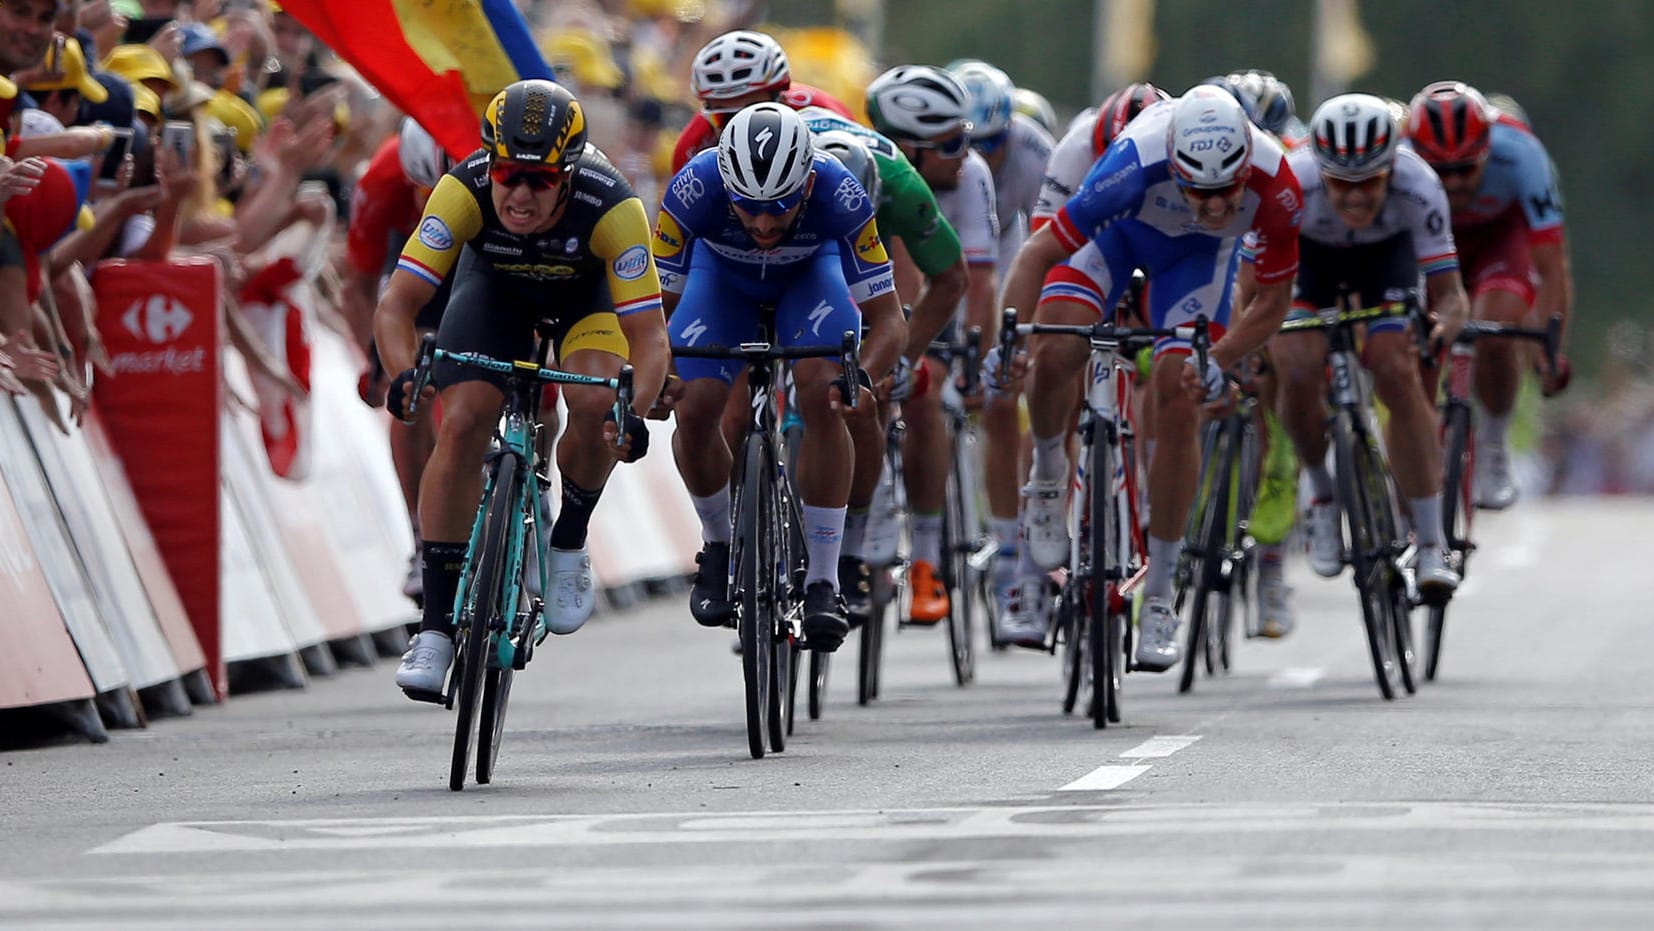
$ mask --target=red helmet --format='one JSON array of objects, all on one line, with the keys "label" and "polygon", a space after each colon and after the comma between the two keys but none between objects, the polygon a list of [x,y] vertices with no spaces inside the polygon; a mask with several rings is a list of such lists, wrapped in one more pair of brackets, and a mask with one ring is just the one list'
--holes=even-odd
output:
[{"label": "red helmet", "polygon": [[1099,156],[1133,118],[1144,109],[1159,101],[1169,99],[1168,94],[1149,83],[1134,83],[1118,90],[1105,99],[1098,108],[1093,138],[1093,151]]},{"label": "red helmet", "polygon": [[1495,113],[1481,93],[1459,81],[1440,81],[1428,85],[1413,98],[1409,108],[1407,131],[1415,151],[1429,163],[1444,164],[1469,161],[1487,152]]}]

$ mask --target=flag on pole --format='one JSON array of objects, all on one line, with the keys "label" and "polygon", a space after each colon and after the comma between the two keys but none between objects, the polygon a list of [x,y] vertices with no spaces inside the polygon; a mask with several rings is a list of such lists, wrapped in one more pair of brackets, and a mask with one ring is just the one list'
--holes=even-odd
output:
[{"label": "flag on pole", "polygon": [[397,106],[418,121],[457,160],[477,149],[479,120],[485,106],[502,87],[524,78],[555,79],[529,34],[527,24],[511,0],[281,0],[281,10],[293,16]]}]

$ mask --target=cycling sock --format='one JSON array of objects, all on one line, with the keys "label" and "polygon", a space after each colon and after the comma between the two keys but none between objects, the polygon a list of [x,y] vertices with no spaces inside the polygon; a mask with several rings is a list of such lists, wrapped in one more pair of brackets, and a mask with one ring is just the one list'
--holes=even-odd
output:
[{"label": "cycling sock", "polygon": [[1504,449],[1508,442],[1509,429],[1512,418],[1510,413],[1495,415],[1478,406],[1480,417],[1476,427],[1480,432],[1479,441],[1489,448]]},{"label": "cycling sock", "polygon": [[870,516],[869,507],[851,508],[846,510],[841,548],[841,556],[853,557],[859,560],[863,558],[865,536]]},{"label": "cycling sock", "polygon": [[1020,545],[1020,520],[1016,517],[1004,518],[990,517],[990,524],[991,529],[999,544],[1002,551],[1006,549],[1017,550]]},{"label": "cycling sock", "polygon": [[437,631],[451,635],[452,627],[451,614],[468,546],[468,542],[445,542],[426,540],[421,542],[424,597],[421,631]]},{"label": "cycling sock", "polygon": [[1033,477],[1035,481],[1043,483],[1062,483],[1066,477],[1069,466],[1066,445],[1066,435],[1060,434],[1052,438],[1033,437]]},{"label": "cycling sock", "polygon": [[1284,547],[1280,544],[1259,544],[1257,548],[1259,572],[1260,578],[1269,578],[1278,579],[1283,576],[1284,564]]},{"label": "cycling sock", "polygon": [[818,581],[827,581],[838,591],[837,564],[840,554],[847,509],[843,507],[818,507],[805,504],[802,508],[803,526],[807,555],[806,587]]},{"label": "cycling sock", "polygon": [[1443,523],[1441,509],[1441,499],[1438,494],[1424,497],[1409,499],[1415,538],[1420,546],[1440,546],[1443,541]]},{"label": "cycling sock", "polygon": [[1149,561],[1143,590],[1146,597],[1169,599],[1173,596],[1172,583],[1182,546],[1182,540],[1165,541],[1151,535],[1147,539],[1149,554]]},{"label": "cycling sock", "polygon": [[707,543],[729,543],[732,537],[731,514],[731,493],[729,485],[727,483],[712,495],[703,497],[691,495],[694,508],[701,522],[703,541]]},{"label": "cycling sock", "polygon": [[1324,462],[1304,464],[1304,472],[1310,484],[1313,500],[1317,502],[1332,501],[1336,496],[1336,487],[1333,477]]},{"label": "cycling sock", "polygon": [[602,486],[593,490],[582,489],[565,477],[561,481],[562,489],[561,506],[550,536],[550,545],[554,548],[564,550],[579,550],[585,546],[590,518],[603,490]]},{"label": "cycling sock", "polygon": [[927,514],[915,512],[912,518],[911,530],[914,561],[926,561],[933,567],[939,567],[940,561],[942,515],[938,512]]}]

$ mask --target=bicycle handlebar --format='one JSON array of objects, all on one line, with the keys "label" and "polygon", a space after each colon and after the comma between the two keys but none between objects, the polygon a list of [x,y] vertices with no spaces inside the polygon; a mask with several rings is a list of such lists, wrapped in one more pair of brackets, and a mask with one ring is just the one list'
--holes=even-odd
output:
[{"label": "bicycle handlebar", "polygon": [[1468,321],[1453,342],[1472,346],[1476,340],[1489,337],[1523,339],[1539,343],[1543,346],[1548,362],[1554,366],[1559,351],[1562,321],[1561,316],[1552,316],[1544,329],[1530,328],[1479,320]]},{"label": "bicycle handlebar", "polygon": [[1282,333],[1353,326],[1371,321],[1410,314],[1415,303],[1410,300],[1398,301],[1389,301],[1370,307],[1353,309],[1325,308],[1316,311],[1314,316],[1297,320],[1288,320],[1279,327]]},{"label": "bicycle handlebar", "polygon": [[[847,384],[859,384],[859,344],[855,331],[845,330],[837,347],[828,345],[783,347],[767,342],[757,341],[741,343],[734,346],[674,347],[670,350],[675,357],[689,358],[740,360],[749,363],[769,361],[785,361],[812,358],[827,358],[837,354]],[[852,409],[858,407],[859,391],[851,391],[846,403]]]}]

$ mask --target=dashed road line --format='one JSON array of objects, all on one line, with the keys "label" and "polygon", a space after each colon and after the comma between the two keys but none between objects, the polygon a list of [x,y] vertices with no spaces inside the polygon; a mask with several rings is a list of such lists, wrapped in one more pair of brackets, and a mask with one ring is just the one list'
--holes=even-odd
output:
[{"label": "dashed road line", "polygon": [[1058,791],[1079,791],[1092,792],[1112,790],[1128,783],[1149,770],[1151,765],[1137,761],[1149,759],[1164,759],[1200,740],[1200,735],[1157,735],[1130,749],[1120,752],[1119,757],[1133,762],[1122,764],[1106,764],[1061,787]]}]

